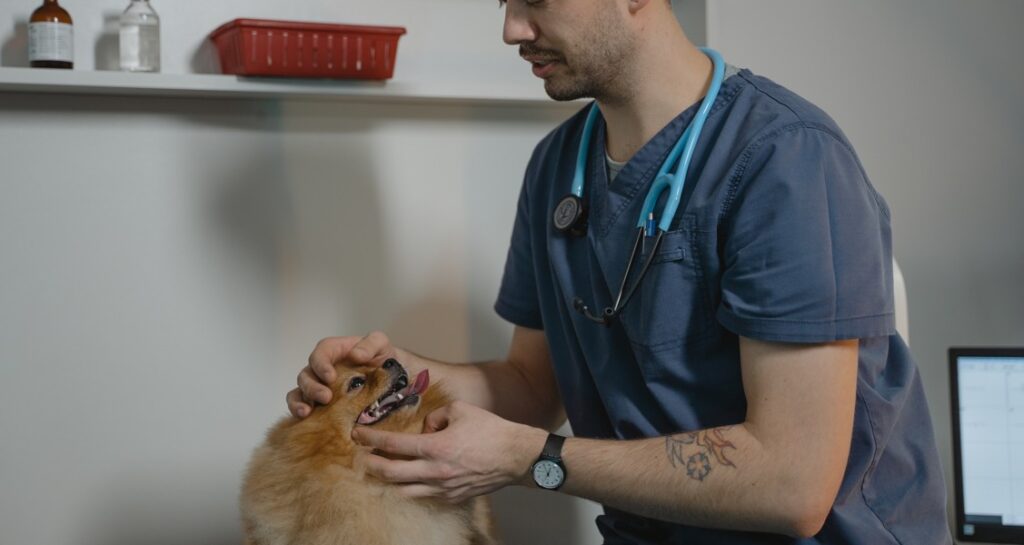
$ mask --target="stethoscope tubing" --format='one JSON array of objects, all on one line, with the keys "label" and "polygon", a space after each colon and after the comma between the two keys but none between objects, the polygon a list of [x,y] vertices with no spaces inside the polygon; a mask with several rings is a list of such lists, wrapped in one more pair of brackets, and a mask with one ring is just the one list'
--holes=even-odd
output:
[{"label": "stethoscope tubing", "polygon": [[[693,120],[678,140],[662,165],[656,178],[646,197],[637,222],[637,227],[645,226],[650,215],[653,211],[661,192],[667,187],[671,189],[658,225],[662,231],[668,231],[678,209],[692,157],[710,111],[718,95],[725,74],[725,63],[718,51],[708,48],[700,48],[712,60],[714,68],[709,88]],[[578,151],[571,193],[582,200],[586,168],[593,132],[593,127],[600,112],[596,103],[591,106],[584,124]],[[681,154],[682,159],[675,173],[671,174],[669,170],[679,159]]]},{"label": "stethoscope tubing", "polygon": [[[573,307],[590,320],[608,326],[630,300],[653,263],[665,233],[669,230],[680,203],[687,175],[696,146],[724,79],[725,63],[718,52],[709,48],[700,48],[713,62],[712,79],[707,92],[692,122],[684,131],[662,165],[645,199],[637,224],[637,235],[613,305],[604,309],[600,314],[593,314],[580,297],[574,297]],[[599,111],[595,102],[588,113],[581,137],[571,193],[582,202],[585,169],[595,121]],[[638,256],[642,253],[646,237],[655,237],[654,243],[640,269],[637,280],[627,289],[628,281]],[[661,194],[667,188],[671,189],[655,232],[651,233],[655,206]],[[682,156],[681,160],[674,174],[668,173],[671,167]]]},{"label": "stethoscope tubing", "polygon": [[700,48],[712,60],[714,69],[711,82],[707,92],[694,118],[663,164],[658,177],[648,194],[638,220],[638,227],[643,226],[653,211],[658,198],[665,185],[658,183],[659,179],[664,180],[663,176],[667,176],[669,168],[679,156],[679,148],[685,148],[682,153],[682,160],[669,184],[671,190],[658,225],[659,230],[668,231],[679,207],[686,179],[695,149],[713,105],[718,96],[724,78],[725,66],[724,60],[718,52],[709,48]]}]

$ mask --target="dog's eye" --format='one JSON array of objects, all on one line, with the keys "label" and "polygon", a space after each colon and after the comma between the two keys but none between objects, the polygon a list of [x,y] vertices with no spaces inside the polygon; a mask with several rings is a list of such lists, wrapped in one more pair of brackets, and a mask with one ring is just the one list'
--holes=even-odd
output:
[{"label": "dog's eye", "polygon": [[349,392],[353,391],[363,386],[366,382],[364,378],[360,377],[355,377],[349,382],[348,389]]}]

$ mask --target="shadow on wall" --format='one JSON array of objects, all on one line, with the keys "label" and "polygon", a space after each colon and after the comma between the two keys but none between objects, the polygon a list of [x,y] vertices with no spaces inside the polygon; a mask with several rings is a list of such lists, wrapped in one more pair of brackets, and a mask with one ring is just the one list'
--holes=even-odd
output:
[{"label": "shadow on wall", "polygon": [[[287,250],[291,236],[289,229],[294,219],[291,196],[281,174],[279,162],[269,157],[256,157],[239,163],[238,168],[221,174],[221,184],[211,198],[206,212],[212,224],[219,227],[220,245],[225,251],[238,255],[240,261],[248,264],[248,273],[265,280],[261,283],[271,290],[279,287],[278,279],[288,267],[286,260]],[[229,301],[225,304],[245,308],[244,301]]]},{"label": "shadow on wall", "polygon": [[[214,169],[215,188],[211,189],[207,208],[202,215],[209,224],[217,247],[236,255],[239,261],[247,264],[247,274],[259,276],[275,306],[275,334],[282,352],[274,359],[276,370],[285,365],[290,369],[304,359],[319,338],[339,333],[339,321],[344,324],[349,316],[371,323],[389,310],[388,300],[396,297],[381,236],[378,176],[372,165],[372,144],[364,137],[368,128],[362,120],[337,119],[331,139],[282,126],[285,106],[278,101],[250,101],[247,107],[235,101],[215,101],[197,106],[199,111],[188,117],[189,123],[242,132],[265,131],[266,147],[253,150],[241,144],[222,157],[226,143],[211,146],[199,141],[191,154],[204,175],[188,182],[210,184],[209,170]],[[227,304],[244,308],[245,301],[228,299]],[[282,383],[281,395],[291,386]]]},{"label": "shadow on wall", "polygon": [[[190,168],[194,170],[205,170],[217,165],[219,172],[212,177],[217,184],[210,194],[204,216],[213,228],[211,232],[220,238],[218,245],[225,252],[236,254],[242,262],[247,263],[250,274],[266,278],[268,289],[279,288],[277,280],[288,266],[286,259],[287,250],[294,235],[291,230],[295,220],[294,197],[291,193],[280,152],[262,148],[250,149],[240,146],[222,157],[213,155],[222,153],[199,148],[193,154],[199,164]],[[277,111],[270,104],[265,108],[254,108],[250,110],[258,117],[248,122],[233,108],[224,118],[205,112],[189,119],[195,123],[216,124],[223,128],[237,128],[258,130],[275,131]],[[198,176],[185,182],[207,184],[211,179]]]},{"label": "shadow on wall", "polygon": [[2,38],[2,46],[0,46],[0,66],[9,67],[29,67],[28,52],[28,19],[22,19],[14,21],[13,32],[6,37]]},{"label": "shadow on wall", "polygon": [[190,64],[193,72],[203,74],[221,74],[221,67],[217,49],[211,40],[204,38],[194,52]]},{"label": "shadow on wall", "polygon": [[[356,328],[361,330],[332,331],[327,334],[364,334],[392,313],[398,304],[397,275],[389,258],[384,235],[385,230],[380,175],[373,162],[372,120],[353,111],[351,115],[335,115],[304,103],[286,105],[283,150],[289,190],[296,211],[286,247],[287,258],[295,266],[282,277],[285,301],[308,301],[285,313],[289,322],[321,332],[324,326]],[[298,313],[311,304],[322,314],[322,324]],[[317,338],[310,338],[303,351],[311,350]]]},{"label": "shadow on wall", "polygon": [[114,11],[103,11],[101,31],[95,42],[94,49],[95,64],[96,70],[105,71],[115,71],[120,70],[119,30],[120,26],[120,12]]}]

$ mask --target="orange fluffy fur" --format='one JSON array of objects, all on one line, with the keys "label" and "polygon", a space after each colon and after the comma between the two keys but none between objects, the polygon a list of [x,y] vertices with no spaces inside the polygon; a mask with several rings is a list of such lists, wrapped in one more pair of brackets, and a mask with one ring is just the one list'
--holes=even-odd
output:
[{"label": "orange fluffy fur", "polygon": [[[486,499],[481,497],[456,506],[439,500],[414,499],[403,496],[394,485],[388,485],[366,474],[360,463],[369,450],[352,443],[351,434],[359,414],[389,389],[394,376],[382,368],[339,366],[331,403],[318,407],[305,419],[284,418],[270,429],[263,444],[254,451],[243,485],[240,502],[246,542],[252,545],[488,545],[494,543],[492,521]],[[382,430],[421,433],[425,416],[451,401],[436,385],[431,385],[421,396],[417,405],[399,408],[372,427]],[[366,383],[356,391],[348,392],[349,381],[358,375],[365,377]]]}]

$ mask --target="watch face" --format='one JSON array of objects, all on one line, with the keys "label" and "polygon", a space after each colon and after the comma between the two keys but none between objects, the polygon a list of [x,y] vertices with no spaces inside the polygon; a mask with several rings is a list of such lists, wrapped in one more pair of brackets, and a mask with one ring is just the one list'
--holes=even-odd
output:
[{"label": "watch face", "polygon": [[548,489],[555,489],[559,487],[564,480],[565,475],[563,470],[556,462],[549,460],[539,460],[533,467],[533,477],[538,486]]}]

